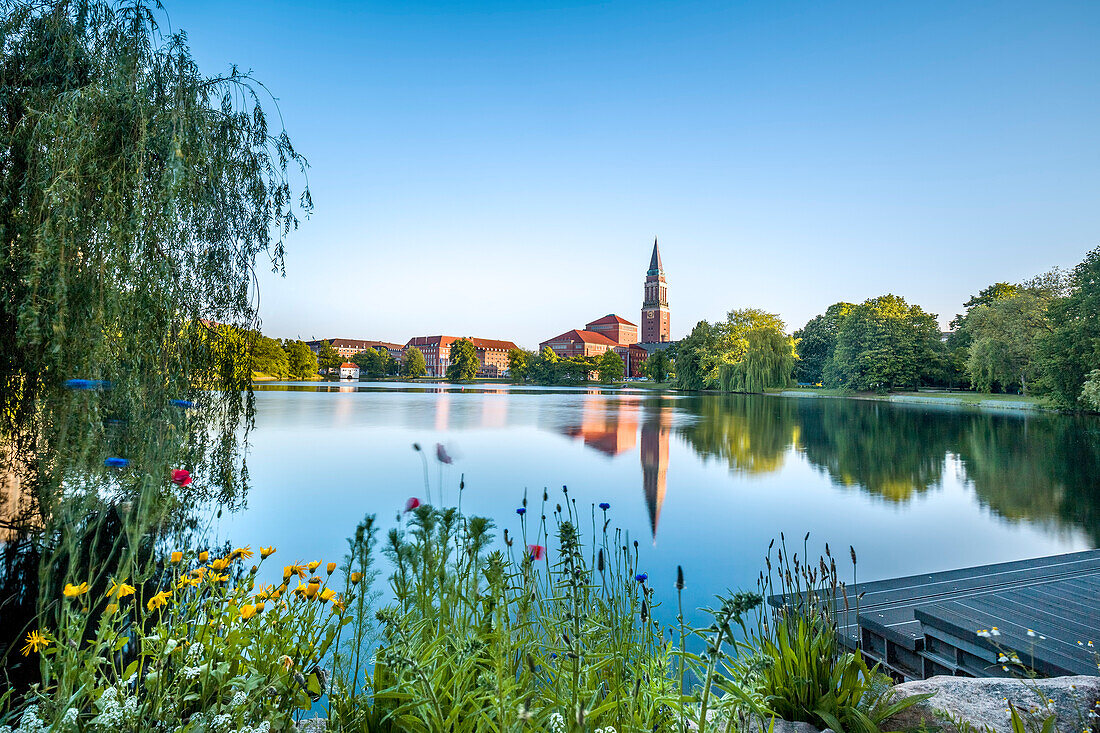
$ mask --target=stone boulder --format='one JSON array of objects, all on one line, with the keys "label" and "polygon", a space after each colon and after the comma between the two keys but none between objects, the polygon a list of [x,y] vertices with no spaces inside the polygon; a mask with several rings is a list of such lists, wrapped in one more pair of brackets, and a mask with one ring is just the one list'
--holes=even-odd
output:
[{"label": "stone boulder", "polygon": [[930,693],[933,697],[922,701],[884,722],[882,730],[912,730],[924,723],[931,730],[939,729],[944,733],[958,733],[965,722],[977,731],[991,730],[997,733],[1012,733],[1008,708],[1009,700],[1020,711],[1040,722],[1051,715],[1056,716],[1056,730],[1060,733],[1078,733],[1099,721],[1093,715],[1100,712],[1100,677],[1078,676],[1030,680],[998,678],[970,678],[946,676],[938,676],[927,679],[900,684],[895,687],[895,699]]}]

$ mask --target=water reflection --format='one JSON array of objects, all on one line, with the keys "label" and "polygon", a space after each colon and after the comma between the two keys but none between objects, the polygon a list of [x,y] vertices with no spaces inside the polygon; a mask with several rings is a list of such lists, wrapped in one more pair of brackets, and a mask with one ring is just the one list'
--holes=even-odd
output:
[{"label": "water reflection", "polygon": [[[553,454],[553,447],[535,434],[564,436],[615,463],[614,482],[624,478],[621,461],[637,453],[640,470],[631,481],[640,491],[655,542],[669,487],[669,475],[682,476],[693,470],[691,452],[706,464],[717,460],[739,479],[755,482],[766,477],[778,487],[809,467],[837,491],[853,493],[888,507],[902,508],[959,486],[968,491],[970,502],[1001,520],[1063,532],[1082,531],[1096,547],[1100,539],[1100,419],[1014,411],[993,412],[836,399],[800,399],[754,396],[673,396],[626,390],[513,388],[503,385],[320,385],[262,386],[261,389],[339,392],[321,399],[347,401],[321,410],[316,403],[286,403],[283,416],[299,428],[329,426],[334,414],[342,426],[358,429],[407,432],[415,440],[427,429],[457,440],[474,440],[475,430],[512,436],[486,443],[478,453],[498,461],[506,441],[514,461]],[[561,463],[555,471],[573,470],[592,476],[593,467]],[[556,475],[541,478],[551,484]]]}]

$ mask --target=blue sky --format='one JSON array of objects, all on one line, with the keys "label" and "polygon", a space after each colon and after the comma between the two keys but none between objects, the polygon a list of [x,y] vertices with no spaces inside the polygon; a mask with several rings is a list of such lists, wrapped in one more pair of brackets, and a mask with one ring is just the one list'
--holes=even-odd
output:
[{"label": "blue sky", "polygon": [[289,242],[287,278],[261,277],[263,331],[278,337],[354,337],[393,340],[438,333],[512,339],[527,347],[612,311],[637,322],[651,241],[659,235],[669,284],[674,339],[684,336],[698,319],[720,319],[728,309],[755,306],[779,313],[793,329],[838,300],[858,301],[892,291],[949,320],[969,295],[992,281],[1024,279],[1056,265],[1071,266],[1100,241],[1100,4],[1093,2],[472,2],[169,2],[170,24],[187,31],[200,67],[212,74],[234,62],[251,69],[277,96],[287,131],[310,162],[309,180],[317,210]]}]

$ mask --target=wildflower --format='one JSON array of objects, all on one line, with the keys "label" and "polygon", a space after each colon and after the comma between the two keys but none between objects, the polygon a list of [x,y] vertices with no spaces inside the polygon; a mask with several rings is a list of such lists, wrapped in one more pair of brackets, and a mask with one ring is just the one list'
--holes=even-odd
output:
[{"label": "wildflower", "polygon": [[350,575],[350,583],[357,583],[361,581],[364,575],[360,572],[352,572]]},{"label": "wildflower", "polygon": [[167,605],[168,598],[171,598],[171,591],[163,591],[156,594],[147,601],[147,609],[150,611]]},{"label": "wildflower", "polygon": [[210,568],[217,572],[222,572],[227,568],[231,560],[231,557],[223,557],[215,560],[210,563]]},{"label": "wildflower", "polygon": [[326,588],[319,594],[319,599],[323,602],[327,602],[331,600],[335,597],[335,592],[330,588]]},{"label": "wildflower", "polygon": [[31,652],[39,653],[40,649],[44,649],[52,642],[39,630],[34,630],[28,634],[25,640],[25,644],[21,650],[23,656],[29,656]]},{"label": "wildflower", "polygon": [[180,551],[173,551],[170,556],[170,564],[177,564],[182,562],[183,557],[183,553]]},{"label": "wildflower", "polygon": [[265,604],[262,600],[255,603],[256,613],[262,613],[265,608]]},{"label": "wildflower", "polygon": [[257,600],[263,600],[275,597],[272,595],[276,592],[273,584],[268,586],[261,586],[260,590],[253,596]]},{"label": "wildflower", "polygon": [[610,504],[607,502],[602,502],[598,505],[600,509],[606,511],[610,508]]},{"label": "wildflower", "polygon": [[278,660],[281,665],[288,671],[293,668],[294,664],[292,659],[288,655],[283,655]]},{"label": "wildflower", "polygon": [[535,561],[542,560],[545,555],[545,547],[541,545],[533,544],[527,546],[528,552],[532,560]]},{"label": "wildflower", "polygon": [[437,443],[436,450],[437,460],[442,463],[449,464],[453,464],[453,458],[448,453],[446,449],[442,443]]},{"label": "wildflower", "polygon": [[129,460],[121,457],[109,457],[104,460],[104,464],[106,467],[121,468],[126,468],[129,464]]},{"label": "wildflower", "polygon": [[317,569],[321,564],[321,561],[313,561],[309,563],[308,562],[307,567],[310,574],[315,573]]},{"label": "wildflower", "polygon": [[338,597],[332,600],[333,610],[334,613],[343,613],[346,608],[346,603],[342,598]]},{"label": "wildflower", "polygon": [[210,573],[206,577],[211,583],[225,582],[229,580],[229,576],[224,574],[214,573]]},{"label": "wildflower", "polygon": [[338,564],[334,562],[329,562],[326,566],[326,571],[328,575],[331,575],[335,570]]},{"label": "wildflower", "polygon": [[990,635],[993,636],[998,636],[1002,634],[996,626],[990,628]]},{"label": "wildflower", "polygon": [[240,616],[243,620],[247,620],[253,617],[256,613],[257,610],[255,605],[248,604],[240,607]]},{"label": "wildflower", "polygon": [[112,598],[120,599],[135,593],[135,588],[130,585],[112,580],[110,585],[105,595],[105,598]]},{"label": "wildflower", "polygon": [[202,576],[196,576],[182,575],[177,579],[176,588],[178,590],[187,587],[197,587],[202,581]]},{"label": "wildflower", "polygon": [[194,403],[190,400],[178,399],[173,399],[169,401],[171,405],[181,409],[190,409],[194,407]]},{"label": "wildflower", "polygon": [[200,552],[197,557],[198,561],[202,562],[206,562],[209,556],[209,552],[204,550],[205,551]]},{"label": "wildflower", "polygon": [[635,575],[635,580],[640,583],[646,582],[648,578],[648,573],[640,573]]},{"label": "wildflower", "polygon": [[415,497],[411,497],[406,501],[404,511],[406,513],[411,511],[419,507],[420,503],[419,499]]},{"label": "wildflower", "polygon": [[192,482],[192,480],[190,472],[184,469],[176,469],[171,472],[171,481],[179,486],[184,487],[189,486]]},{"label": "wildflower", "polygon": [[276,548],[273,545],[268,547],[261,547],[260,550],[262,560],[267,558],[276,552]]},{"label": "wildflower", "polygon": [[66,584],[65,588],[63,590],[63,595],[67,598],[71,598],[80,596],[86,594],[90,588],[88,582],[84,582],[79,585]]},{"label": "wildflower", "polygon": [[525,514],[526,512],[526,508],[522,507],[516,509],[516,513],[521,516]]},{"label": "wildflower", "polygon": [[303,589],[302,593],[305,597],[311,600],[316,597],[319,591],[320,587],[320,583],[310,583]]},{"label": "wildflower", "polygon": [[110,614],[117,612],[119,607],[117,603],[109,603],[105,608],[105,613]]},{"label": "wildflower", "polygon": [[234,549],[229,556],[231,560],[238,558],[248,559],[254,556],[255,553],[252,551],[250,546],[247,545],[243,547]]},{"label": "wildflower", "polygon": [[292,575],[296,575],[300,578],[304,579],[307,573],[305,567],[301,565],[290,565],[284,567],[283,578],[284,580],[288,580]]},{"label": "wildflower", "polygon": [[991,635],[989,631],[990,630],[983,629],[978,631],[977,632],[977,636],[985,638],[989,638]]}]

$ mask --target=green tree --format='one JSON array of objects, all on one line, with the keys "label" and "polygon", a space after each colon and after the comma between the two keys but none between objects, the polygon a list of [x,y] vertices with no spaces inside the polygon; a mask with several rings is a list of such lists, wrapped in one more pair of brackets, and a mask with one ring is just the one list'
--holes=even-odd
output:
[{"label": "green tree", "polygon": [[[283,272],[285,238],[310,206],[307,192],[298,200],[291,192],[292,177],[306,165],[270,112],[268,91],[236,66],[220,77],[203,75],[192,57],[185,32],[159,24],[155,3],[46,0],[5,3],[0,11],[0,325],[0,476],[13,477],[27,506],[5,512],[5,533],[32,533],[8,542],[4,561],[26,569],[2,574],[0,648],[15,648],[14,632],[24,628],[38,591],[55,609],[59,583],[97,579],[87,552],[99,538],[114,541],[112,574],[136,559],[131,543],[213,499],[231,509],[247,490],[244,456],[253,414],[250,362],[243,333],[257,328],[254,270],[264,259],[276,272]],[[175,486],[163,478],[184,465],[198,478],[188,487]],[[129,461],[124,471],[103,465],[108,456]],[[129,506],[124,532],[117,523],[119,504]],[[20,547],[41,557],[41,574]]]},{"label": "green tree", "polygon": [[528,367],[528,373],[533,381],[543,384],[552,384],[558,382],[561,361],[557,354],[548,345],[534,358],[529,360]]},{"label": "green tree", "polygon": [[289,363],[286,352],[278,341],[264,336],[258,332],[250,332],[250,352],[252,360],[251,370],[264,374],[272,376],[278,379],[285,379],[290,376]]},{"label": "green tree", "polygon": [[311,379],[317,375],[319,366],[315,355],[306,343],[299,340],[288,340],[284,345],[287,354],[290,377],[297,380],[306,380]]},{"label": "green tree", "polygon": [[408,378],[415,379],[425,375],[426,373],[426,362],[422,352],[416,347],[410,347],[404,351],[404,357],[402,371],[402,375]]},{"label": "green tree", "polygon": [[355,363],[359,368],[361,377],[365,377],[369,379],[375,379],[385,375],[387,366],[385,357],[377,350],[373,348],[369,348],[354,354],[351,358],[351,362]]},{"label": "green tree", "polygon": [[1030,290],[1018,289],[1013,294],[1003,295],[971,310],[967,316],[967,328],[971,342],[968,355],[967,369],[972,385],[979,391],[1005,390],[1017,386],[1026,393],[1036,374],[1037,340],[1052,330],[1047,314],[1050,302]]},{"label": "green tree", "polygon": [[591,374],[597,370],[596,358],[577,355],[559,360],[556,365],[557,383],[580,383],[588,381]]},{"label": "green tree", "polygon": [[518,348],[509,349],[507,356],[509,373],[510,377],[513,382],[522,382],[526,381],[529,375],[529,366],[532,360],[536,355],[531,352]]},{"label": "green tree", "polygon": [[1100,246],[1088,253],[1083,261],[1076,266],[1068,278],[1069,285],[1067,297],[1055,299],[1050,306],[1049,315],[1053,330],[1039,339],[1038,348],[1039,391],[1049,396],[1055,404],[1068,408],[1079,408],[1082,390],[1087,376],[1100,362]]},{"label": "green tree", "polygon": [[646,374],[650,380],[659,383],[667,382],[672,366],[672,362],[668,354],[666,349],[658,349],[646,359],[645,368]]},{"label": "green tree", "polygon": [[317,351],[316,355],[319,368],[329,373],[337,372],[343,361],[335,348],[327,341],[322,341]]},{"label": "green tree", "polygon": [[613,350],[609,348],[597,358],[596,365],[599,376],[601,382],[608,383],[622,379],[625,373],[625,365],[622,358]]},{"label": "green tree", "polygon": [[675,374],[674,386],[680,389],[691,390],[700,390],[708,387],[714,356],[719,350],[719,331],[713,326],[704,320],[698,322],[689,335],[679,342],[674,362]]},{"label": "green tree", "polygon": [[814,317],[801,329],[792,334],[796,341],[796,348],[799,358],[795,368],[796,379],[800,382],[813,385],[823,383],[825,367],[834,351],[840,321],[852,309],[852,303],[840,302],[829,307],[824,314]]},{"label": "green tree", "polygon": [[758,392],[768,388],[789,385],[796,358],[794,340],[785,333],[785,323],[777,316],[755,308],[730,311],[726,320],[712,326],[702,320],[687,338],[678,345],[676,362],[677,386],[687,389],[720,389],[725,391]]},{"label": "green tree", "polygon": [[461,338],[453,342],[450,349],[450,363],[446,370],[446,376],[449,381],[469,381],[475,378],[480,367],[480,362],[478,358],[474,344],[469,339]]},{"label": "green tree", "polygon": [[1100,412],[1100,369],[1094,369],[1088,374],[1080,396],[1080,401],[1086,409],[1096,412]]},{"label": "green tree", "polygon": [[840,323],[833,355],[826,367],[824,377],[827,385],[862,390],[889,390],[899,387],[917,387],[939,363],[943,349],[936,317],[923,311],[918,305],[910,306],[900,296],[884,295],[852,307]]}]

